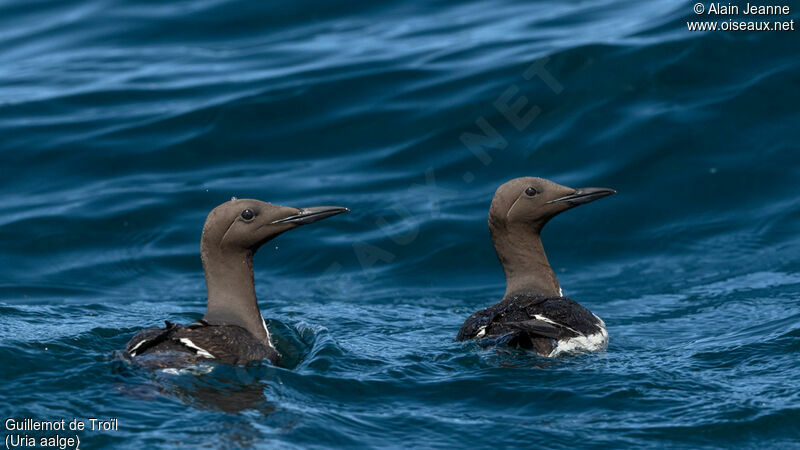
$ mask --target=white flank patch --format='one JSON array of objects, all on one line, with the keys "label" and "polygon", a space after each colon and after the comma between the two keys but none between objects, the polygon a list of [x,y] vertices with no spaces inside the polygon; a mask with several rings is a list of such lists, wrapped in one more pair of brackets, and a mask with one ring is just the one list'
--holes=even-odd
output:
[{"label": "white flank patch", "polygon": [[559,296],[562,297],[563,297],[563,291],[561,287],[559,287]]},{"label": "white flank patch", "polygon": [[274,347],[271,341],[271,336],[268,330],[265,322],[262,316],[262,324],[264,328],[264,330],[266,334],[267,345],[272,348],[274,349]]},{"label": "white flank patch", "polygon": [[599,332],[588,336],[581,335],[576,337],[561,340],[557,341],[557,345],[547,357],[554,357],[562,354],[569,353],[604,350],[607,346],[609,340],[607,331],[604,323],[600,319],[601,328]]},{"label": "white flank patch", "polygon": [[476,338],[482,338],[486,333],[486,326],[481,326],[483,327],[480,327],[476,335]]},{"label": "white flank patch", "polygon": [[179,341],[183,344],[192,349],[196,351],[198,356],[201,356],[207,358],[214,359],[213,355],[207,351],[195,345],[190,339],[186,338],[180,338]]},{"label": "white flank patch", "polygon": [[136,354],[136,350],[148,340],[142,340],[133,347],[130,351],[131,356],[135,356]]}]

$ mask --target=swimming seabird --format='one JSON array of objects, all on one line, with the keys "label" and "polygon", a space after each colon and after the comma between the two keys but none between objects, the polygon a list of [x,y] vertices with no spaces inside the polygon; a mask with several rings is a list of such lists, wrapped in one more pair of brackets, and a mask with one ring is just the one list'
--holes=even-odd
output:
[{"label": "swimming seabird", "polygon": [[258,307],[254,286],[253,255],[261,246],[285,231],[348,211],[346,207],[330,206],[313,207],[300,209],[275,205],[257,200],[235,198],[217,207],[208,215],[202,232],[201,253],[208,295],[207,311],[202,319],[185,327],[166,321],[166,327],[145,329],[134,336],[126,346],[127,355],[146,365],[167,366],[204,361],[238,364],[266,359],[277,366],[281,357],[271,341],[269,332]]},{"label": "swimming seabird", "polygon": [[462,326],[455,340],[494,338],[498,342],[536,351],[541,356],[556,356],[563,353],[606,349],[609,340],[605,323],[596,315],[576,302],[564,296],[557,279],[548,262],[540,237],[541,230],[549,220],[565,210],[617,193],[613,190],[605,188],[569,188],[541,178],[524,177],[508,181],[497,189],[489,211],[489,228],[496,252],[506,276],[506,291],[503,299],[498,303],[471,315]]}]

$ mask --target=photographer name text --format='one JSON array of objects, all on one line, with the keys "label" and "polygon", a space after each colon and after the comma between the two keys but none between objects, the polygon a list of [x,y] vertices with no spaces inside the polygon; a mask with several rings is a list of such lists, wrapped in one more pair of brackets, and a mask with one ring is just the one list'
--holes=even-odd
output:
[{"label": "photographer name text", "polygon": [[[756,5],[748,3],[743,7],[730,3],[725,4],[721,3],[709,3],[705,11],[705,15],[741,15],[762,16],[791,15],[791,8],[787,5]],[[702,12],[697,13],[702,15]]]}]

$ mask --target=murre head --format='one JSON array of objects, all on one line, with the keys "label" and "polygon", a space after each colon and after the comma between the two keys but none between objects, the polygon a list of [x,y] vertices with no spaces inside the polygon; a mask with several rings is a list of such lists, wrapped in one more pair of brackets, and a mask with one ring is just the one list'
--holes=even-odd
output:
[{"label": "murre head", "polygon": [[254,253],[264,244],[284,232],[302,225],[309,224],[348,211],[345,207],[331,206],[296,208],[276,205],[252,199],[234,199],[220,205],[209,214],[204,225],[201,242],[201,253],[208,294],[208,306],[204,319],[215,325],[235,325],[243,327],[266,344],[271,345],[269,335],[257,304],[255,292],[252,259]]},{"label": "murre head", "polygon": [[348,211],[347,208],[335,206],[310,207],[301,209],[276,205],[253,199],[234,199],[217,206],[207,217],[203,231],[201,250],[205,258],[207,251],[220,249],[226,251],[242,251],[254,253],[264,244],[282,233],[298,226],[308,224]]},{"label": "murre head", "polygon": [[489,213],[489,227],[498,257],[505,271],[507,284],[506,295],[522,294],[557,296],[562,294],[556,278],[549,265],[540,240],[540,232],[548,221],[563,211],[617,193],[613,189],[601,188],[572,188],[560,185],[546,179],[534,177],[524,177],[510,180],[498,188],[494,196]]},{"label": "murre head", "polygon": [[500,186],[495,193],[491,206],[489,215],[490,225],[499,226],[519,225],[532,230],[540,230],[552,218],[564,211],[616,193],[614,190],[605,188],[582,188],[576,189],[560,185],[546,179],[534,177],[524,177],[511,180]]}]

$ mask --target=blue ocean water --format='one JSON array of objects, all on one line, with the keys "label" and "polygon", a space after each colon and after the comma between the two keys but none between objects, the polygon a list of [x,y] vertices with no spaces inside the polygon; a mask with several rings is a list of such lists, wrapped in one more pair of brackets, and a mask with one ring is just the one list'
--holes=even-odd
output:
[{"label": "blue ocean water", "polygon": [[[225,0],[159,1],[0,1],[0,342],[2,418],[118,418],[118,431],[79,432],[83,448],[261,447],[270,448],[634,447],[639,448],[800,448],[800,145],[800,64],[797,32],[688,32],[693,2],[597,0],[565,1],[372,2],[299,1],[288,4]],[[353,212],[281,235],[256,254],[255,275],[260,307],[286,359],[286,366],[217,367],[186,373],[153,372],[129,366],[117,353],[136,331],[164,320],[186,323],[203,316],[206,298],[199,252],[200,233],[208,210],[236,195],[292,206],[338,204]],[[505,283],[488,235],[486,217],[492,193],[504,181],[517,176],[543,176],[565,185],[613,187],[619,194],[564,214],[550,222],[542,239],[565,292],[605,319],[611,339],[607,352],[553,359],[452,341],[466,316],[501,299]]]}]

